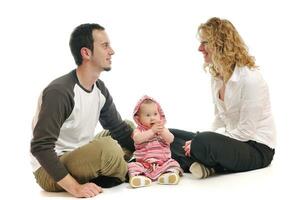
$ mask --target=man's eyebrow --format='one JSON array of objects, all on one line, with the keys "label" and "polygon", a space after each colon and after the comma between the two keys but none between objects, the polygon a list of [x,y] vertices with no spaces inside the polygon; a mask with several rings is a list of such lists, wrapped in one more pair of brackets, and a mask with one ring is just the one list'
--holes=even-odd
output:
[{"label": "man's eyebrow", "polygon": [[107,46],[111,43],[107,42],[100,42],[99,44],[102,46]]},{"label": "man's eyebrow", "polygon": [[106,45],[110,43],[108,42],[103,42],[99,41],[95,43],[102,45]]}]

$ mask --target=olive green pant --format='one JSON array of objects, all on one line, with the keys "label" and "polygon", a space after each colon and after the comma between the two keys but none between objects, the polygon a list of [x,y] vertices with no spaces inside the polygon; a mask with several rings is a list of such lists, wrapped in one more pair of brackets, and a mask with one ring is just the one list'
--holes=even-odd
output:
[{"label": "olive green pant", "polygon": [[[102,134],[97,135],[94,140],[87,144],[74,150],[75,151],[68,152],[60,156],[60,160],[65,166],[69,173],[81,184],[86,183],[90,180],[97,177],[101,175],[104,176],[117,177],[123,182],[127,173],[127,164],[124,158],[124,153],[119,144],[109,136],[105,136],[101,133]],[[40,167],[34,174],[37,182],[45,191],[54,192],[64,191],[48,174],[44,169],[45,168]]]}]

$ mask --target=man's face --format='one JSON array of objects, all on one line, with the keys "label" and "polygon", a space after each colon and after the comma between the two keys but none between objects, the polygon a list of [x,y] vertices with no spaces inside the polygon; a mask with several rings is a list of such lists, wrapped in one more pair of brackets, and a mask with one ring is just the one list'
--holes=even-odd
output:
[{"label": "man's face", "polygon": [[93,52],[92,54],[91,61],[94,66],[98,68],[102,71],[110,71],[111,69],[111,57],[114,53],[114,50],[111,48],[109,39],[105,31],[97,30],[93,30],[93,34],[94,44]]}]

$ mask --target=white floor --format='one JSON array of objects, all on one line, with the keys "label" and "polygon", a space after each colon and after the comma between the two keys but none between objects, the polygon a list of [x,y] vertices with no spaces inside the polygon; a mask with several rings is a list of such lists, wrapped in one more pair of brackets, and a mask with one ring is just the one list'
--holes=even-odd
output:
[{"label": "white floor", "polygon": [[[272,106],[278,136],[275,159],[269,168],[250,172],[211,177],[204,180],[196,180],[185,174],[178,186],[163,186],[155,184],[148,188],[130,189],[127,183],[105,191],[93,199],[105,200],[133,199],[172,200],[176,199],[187,200],[235,199],[244,200],[248,199],[257,200],[288,200],[301,199],[300,169],[301,165],[300,146],[301,137],[300,124],[301,99],[300,90],[301,75],[300,54],[300,37],[301,33],[300,22],[301,15],[299,1],[265,1],[261,0],[243,1],[203,1],[199,0],[183,1],[166,0],[138,1],[133,0],[125,1],[106,0],[82,1],[65,1],[59,0],[45,1],[31,0],[25,1],[19,0],[0,2],[1,40],[1,76],[0,80],[1,94],[0,103],[1,141],[0,150],[1,156],[0,173],[0,200],[73,199],[66,193],[46,193],[35,183],[29,162],[29,145],[32,134],[31,121],[35,111],[38,96],[43,88],[53,79],[69,71],[75,66],[68,47],[68,39],[73,28],[81,23],[90,22],[100,23],[106,27],[116,53],[113,58],[112,71],[101,75],[101,79],[106,83],[123,118],[131,119],[132,109],[139,97],[144,94],[151,95],[160,101],[168,118],[168,126],[193,131],[204,129],[211,124],[212,106],[210,87],[210,76],[202,70],[203,59],[197,51],[198,45],[196,34],[198,25],[213,16],[229,19],[235,25],[250,48],[250,53],[256,57],[256,62],[269,86]],[[145,81],[145,72],[153,79]]]},{"label": "white floor", "polygon": [[[125,183],[119,186],[109,189],[104,189],[104,192],[93,198],[95,199],[107,200],[128,199],[162,199],[163,197],[166,199],[223,199],[239,199],[243,200],[248,199],[273,199],[281,197],[281,198],[300,199],[301,196],[299,191],[300,183],[294,181],[294,173],[288,169],[285,169],[283,165],[276,160],[267,168],[248,172],[232,174],[214,176],[206,179],[200,180],[195,179],[191,174],[185,174],[178,185],[159,185],[155,182],[149,187],[134,189],[130,188],[129,184]],[[36,184],[34,191],[32,189],[31,199],[43,199],[48,198],[53,200],[60,199],[74,199],[67,193],[50,193],[42,191]],[[298,174],[295,178],[300,177]]]}]

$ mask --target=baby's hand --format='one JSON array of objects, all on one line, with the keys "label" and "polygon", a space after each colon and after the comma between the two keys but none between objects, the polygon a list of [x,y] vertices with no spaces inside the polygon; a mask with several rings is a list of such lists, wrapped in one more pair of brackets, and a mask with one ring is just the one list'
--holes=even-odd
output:
[{"label": "baby's hand", "polygon": [[160,122],[155,122],[151,128],[153,132],[157,134],[157,135],[161,133],[159,132],[162,132],[164,128],[163,124]]}]

